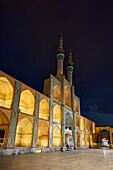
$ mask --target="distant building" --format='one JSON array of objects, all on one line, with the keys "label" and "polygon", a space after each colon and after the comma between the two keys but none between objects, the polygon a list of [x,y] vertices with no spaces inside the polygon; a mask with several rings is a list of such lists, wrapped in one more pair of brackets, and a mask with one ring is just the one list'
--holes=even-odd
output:
[{"label": "distant building", "polygon": [[1,150],[6,149],[9,154],[14,154],[32,152],[37,152],[37,149],[44,151],[55,151],[65,147],[67,144],[71,147],[75,149],[80,147],[84,147],[88,148],[93,146],[95,141],[95,123],[81,116],[80,111],[80,100],[75,94],[73,82],[73,74],[74,64],[72,60],[72,53],[70,49],[69,54],[67,65],[67,80],[63,72],[63,62],[65,57],[64,53],[63,44],[63,38],[61,34],[59,45],[57,52],[57,72],[56,76],[51,75],[48,79],[44,81],[44,89],[42,94],[21,82],[1,71],[0,72],[0,146]]}]

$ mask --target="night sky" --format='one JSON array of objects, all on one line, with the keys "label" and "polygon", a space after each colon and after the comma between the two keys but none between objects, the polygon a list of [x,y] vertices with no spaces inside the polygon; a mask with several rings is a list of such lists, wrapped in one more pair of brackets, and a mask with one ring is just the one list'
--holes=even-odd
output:
[{"label": "night sky", "polygon": [[[1,0],[0,5],[0,69],[10,75],[42,93],[43,90],[44,79],[49,78],[50,74],[56,75],[56,53],[58,46],[60,33],[63,33],[64,38],[65,60],[64,65],[66,65],[69,49],[71,47],[73,54],[73,60],[75,64],[74,73],[74,81],[76,94],[81,100],[81,114],[86,117],[96,122],[96,126],[113,126],[113,54],[113,1],[107,0],[44,0],[29,0],[25,1],[23,0],[17,1],[13,0]],[[67,70],[64,68],[65,74]]]}]

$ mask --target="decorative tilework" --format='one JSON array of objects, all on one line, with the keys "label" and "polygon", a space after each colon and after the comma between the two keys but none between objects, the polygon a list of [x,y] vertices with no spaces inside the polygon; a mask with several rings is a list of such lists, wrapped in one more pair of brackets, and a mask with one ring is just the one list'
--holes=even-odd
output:
[{"label": "decorative tilework", "polygon": [[37,139],[38,125],[38,121],[39,111],[39,107],[40,97],[39,93],[36,93],[36,97],[35,108],[35,117],[34,126],[33,139],[33,147],[37,147]]},{"label": "decorative tilework", "polygon": [[16,131],[16,127],[18,115],[19,110],[18,107],[19,109],[19,104],[20,92],[21,86],[20,82],[16,82],[15,92],[14,96],[14,100],[12,112],[11,121],[10,129],[9,136],[8,144],[8,148],[14,148],[15,136]]}]

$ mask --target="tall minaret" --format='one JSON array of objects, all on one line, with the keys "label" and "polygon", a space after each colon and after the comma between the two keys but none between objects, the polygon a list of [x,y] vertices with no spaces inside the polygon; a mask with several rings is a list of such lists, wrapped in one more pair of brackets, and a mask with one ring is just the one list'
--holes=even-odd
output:
[{"label": "tall minaret", "polygon": [[63,62],[65,55],[64,56],[63,42],[63,35],[61,34],[59,43],[59,47],[57,51],[57,57],[56,55],[57,59],[57,73],[56,77],[59,79],[61,79],[61,77],[63,74]]},{"label": "tall minaret", "polygon": [[69,53],[69,57],[67,63],[67,77],[68,81],[72,86],[72,79],[73,79],[72,75],[74,67],[74,62],[72,60],[72,52],[70,48]]}]

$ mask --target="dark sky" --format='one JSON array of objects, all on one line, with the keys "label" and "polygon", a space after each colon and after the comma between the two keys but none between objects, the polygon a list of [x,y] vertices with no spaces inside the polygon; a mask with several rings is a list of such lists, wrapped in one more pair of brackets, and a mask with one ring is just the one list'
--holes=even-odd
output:
[{"label": "dark sky", "polygon": [[50,73],[56,76],[56,51],[58,47],[59,35],[63,32],[64,40],[64,47],[66,56],[64,61],[66,62],[70,46],[72,48],[73,54],[73,60],[75,64],[74,75],[74,81],[76,93],[81,99],[81,114],[96,122],[96,126],[113,126],[113,61],[113,0],[44,0],[29,0],[25,1],[23,0],[17,1],[13,0],[1,0],[0,5],[0,69],[10,75],[41,92],[43,91],[43,87],[44,79],[48,78]]}]

